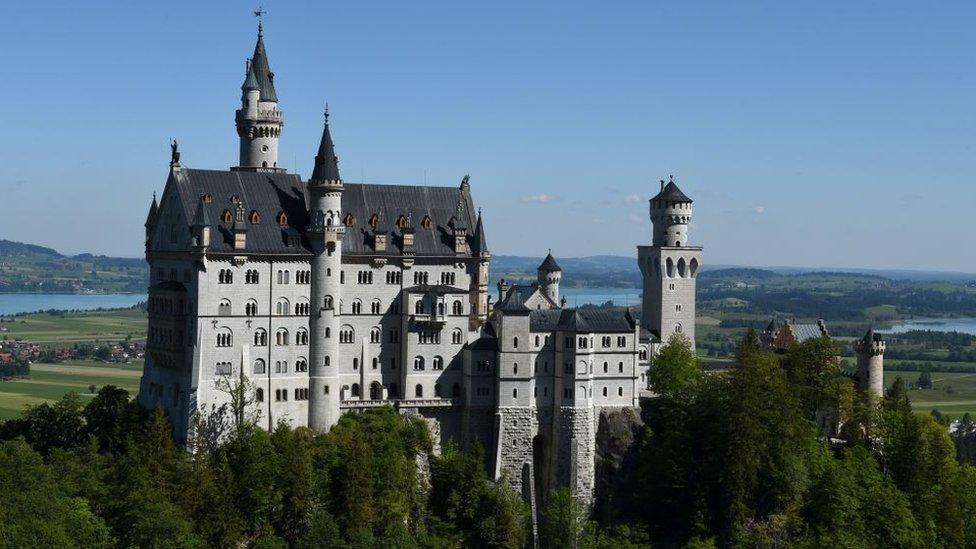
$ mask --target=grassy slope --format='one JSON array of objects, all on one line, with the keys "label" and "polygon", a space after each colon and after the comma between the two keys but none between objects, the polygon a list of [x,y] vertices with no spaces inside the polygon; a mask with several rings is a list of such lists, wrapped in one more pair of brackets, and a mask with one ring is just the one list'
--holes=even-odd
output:
[{"label": "grassy slope", "polygon": [[[967,412],[976,416],[976,373],[932,373],[933,388],[928,390],[910,390],[909,395],[914,410],[926,413],[933,409],[937,409],[944,414],[948,414],[957,419]],[[919,372],[904,372],[893,370],[886,370],[885,375],[886,385],[890,386],[899,375],[905,380],[915,382],[918,378]]]},{"label": "grassy slope", "polygon": [[[105,363],[93,360],[63,362],[58,364],[32,364],[29,378],[0,382],[0,418],[17,417],[26,406],[55,401],[70,391],[78,392],[84,402],[93,396],[89,391],[89,385],[93,384],[98,388],[110,384],[126,388],[134,397],[138,389],[143,364],[140,359],[126,364]],[[69,347],[76,343],[117,342],[131,334],[134,339],[145,339],[146,317],[142,310],[119,310],[82,313],[70,313],[62,317],[42,313],[16,317],[15,323],[4,323],[10,330],[1,334],[9,339],[22,339],[56,348]]]},{"label": "grassy slope", "polygon": [[41,313],[16,317],[14,322],[4,324],[10,330],[1,334],[9,339],[21,339],[52,347],[69,347],[75,343],[90,342],[117,342],[130,335],[135,339],[144,339],[146,335],[146,313],[140,310],[128,309],[127,310],[72,313],[62,317]]},{"label": "grassy slope", "polygon": [[94,395],[89,392],[89,385],[94,384],[97,389],[110,384],[122,387],[135,396],[138,389],[142,368],[142,361],[121,365],[100,363],[93,361],[70,361],[59,364],[34,364],[29,378],[0,382],[0,418],[17,417],[27,405],[35,405],[60,399],[65,394],[73,391],[81,395],[83,404]]}]

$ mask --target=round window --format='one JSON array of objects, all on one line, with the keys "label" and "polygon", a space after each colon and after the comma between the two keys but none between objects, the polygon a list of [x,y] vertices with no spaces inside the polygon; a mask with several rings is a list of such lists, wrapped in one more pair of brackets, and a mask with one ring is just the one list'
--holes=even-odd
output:
[{"label": "round window", "polygon": [[266,153],[267,151],[268,153],[269,147],[267,145],[263,145],[262,148],[262,152]]}]

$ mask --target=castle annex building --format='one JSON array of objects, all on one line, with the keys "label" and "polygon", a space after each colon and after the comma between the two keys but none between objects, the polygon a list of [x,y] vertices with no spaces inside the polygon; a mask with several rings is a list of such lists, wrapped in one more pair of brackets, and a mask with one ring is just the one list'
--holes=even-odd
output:
[{"label": "castle annex building", "polygon": [[285,123],[260,26],[256,46],[247,66],[235,122],[240,145],[239,165],[223,171],[184,167],[175,143],[168,178],[158,204],[154,196],[146,222],[146,257],[151,269],[147,357],[138,398],[145,407],[161,406],[169,414],[179,437],[187,437],[194,414],[229,403],[228,387],[244,385],[251,391],[253,415],[268,429],[281,420],[326,431],[345,413],[387,405],[427,419],[438,442],[483,443],[496,478],[504,476],[522,493],[568,485],[585,501],[592,496],[595,472],[595,438],[601,411],[637,407],[651,359],[661,342],[677,331],[694,338],[695,284],[703,249],[688,245],[693,202],[671,180],[650,201],[651,245],[638,247],[644,282],[643,323],[629,310],[565,309],[559,290],[562,269],[550,253],[539,267],[537,281],[529,286],[500,284],[494,305],[488,295],[489,239],[467,177],[452,187],[345,183],[342,179],[327,116],[308,182],[278,166],[278,142]]}]

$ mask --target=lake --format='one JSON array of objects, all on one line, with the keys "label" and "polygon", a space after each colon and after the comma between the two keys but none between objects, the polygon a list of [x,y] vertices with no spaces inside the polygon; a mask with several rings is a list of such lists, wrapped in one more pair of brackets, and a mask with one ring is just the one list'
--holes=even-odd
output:
[{"label": "lake", "polygon": [[925,330],[949,332],[953,331],[967,334],[976,335],[976,318],[945,318],[943,319],[914,319],[905,321],[895,325],[888,329],[878,330],[879,333],[902,333],[913,330]]},{"label": "lake", "polygon": [[89,310],[101,308],[127,308],[147,299],[145,294],[0,294],[0,315],[6,315],[52,309],[61,310]]}]

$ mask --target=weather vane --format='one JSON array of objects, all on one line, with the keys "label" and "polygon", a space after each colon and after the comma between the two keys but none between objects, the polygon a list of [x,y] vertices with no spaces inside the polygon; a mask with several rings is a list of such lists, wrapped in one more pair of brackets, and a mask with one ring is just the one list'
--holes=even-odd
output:
[{"label": "weather vane", "polygon": [[258,9],[252,13],[259,19],[259,33],[263,31],[263,17],[267,12],[260,7],[262,6],[258,6]]}]

